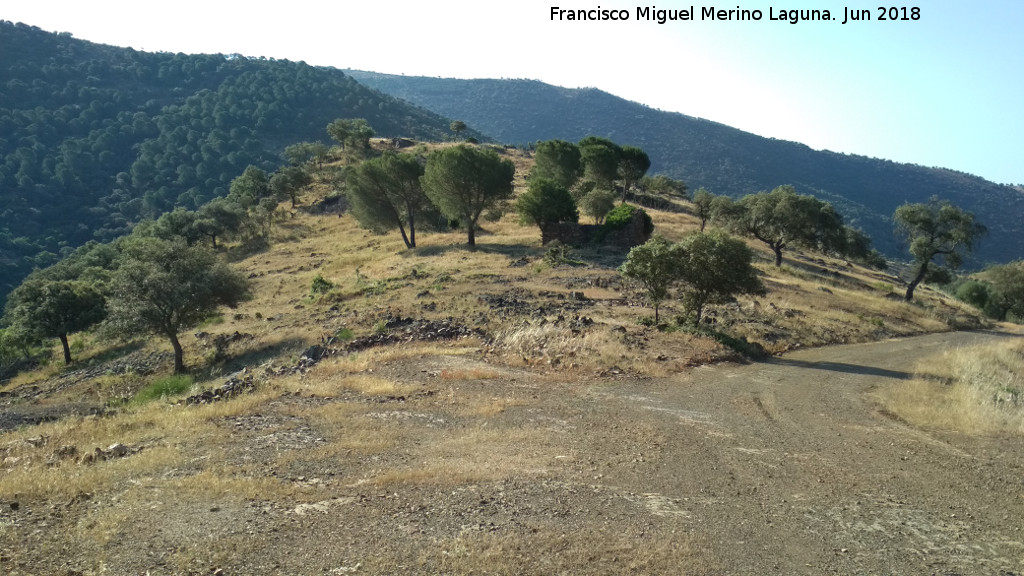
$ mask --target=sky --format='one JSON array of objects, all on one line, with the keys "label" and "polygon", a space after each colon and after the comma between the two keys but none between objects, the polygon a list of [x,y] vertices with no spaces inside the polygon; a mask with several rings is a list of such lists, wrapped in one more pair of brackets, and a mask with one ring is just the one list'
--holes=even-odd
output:
[{"label": "sky", "polygon": [[[526,78],[566,87],[593,87],[659,109],[709,119],[763,136],[800,142],[815,148],[959,170],[1002,183],[1024,183],[1024,0],[916,0],[919,19],[879,21],[878,1],[868,4],[830,2],[670,2],[551,0],[510,2],[397,0],[267,3],[183,0],[163,3],[116,0],[7,2],[0,10],[0,19],[21,22],[91,41],[149,51],[238,54],[301,61],[311,64],[398,74],[460,78]],[[551,19],[552,6],[568,10],[626,10],[628,21]],[[690,20],[661,23],[638,19],[637,8],[692,9]],[[702,20],[704,8],[761,11],[761,20]],[[828,10],[834,19],[790,22],[770,19],[791,10]],[[846,11],[868,10],[871,19],[843,23]],[[897,2],[896,17],[904,16]]]}]

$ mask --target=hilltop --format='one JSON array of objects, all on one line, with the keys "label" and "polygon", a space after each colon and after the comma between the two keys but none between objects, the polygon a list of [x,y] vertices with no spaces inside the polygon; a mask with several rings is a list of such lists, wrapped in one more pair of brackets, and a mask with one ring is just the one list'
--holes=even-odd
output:
[{"label": "hilltop", "polygon": [[974,213],[991,230],[974,255],[974,265],[995,261],[1007,262],[1024,256],[1024,242],[1016,215],[1024,211],[1024,195],[1017,188],[1001,185],[955,170],[898,163],[883,159],[814,150],[803,144],[761,137],[706,119],[657,110],[595,89],[566,89],[531,80],[503,79],[469,80],[405,76],[350,70],[346,72],[360,82],[448,117],[456,118],[504,143],[520,144],[556,138],[575,141],[589,135],[605,136],[619,143],[643,147],[652,159],[651,173],[663,173],[686,182],[692,191],[704,186],[714,194],[738,197],[792,183],[800,194],[810,194],[833,204],[853,224],[871,235],[877,248],[891,258],[905,258],[904,250],[895,240],[890,216],[900,204],[924,202],[935,195]]}]

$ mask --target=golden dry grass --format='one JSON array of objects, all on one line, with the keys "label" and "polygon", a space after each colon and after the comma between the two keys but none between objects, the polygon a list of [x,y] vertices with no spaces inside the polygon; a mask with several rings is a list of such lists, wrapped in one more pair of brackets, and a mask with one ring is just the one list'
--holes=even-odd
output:
[{"label": "golden dry grass", "polygon": [[879,393],[880,400],[891,411],[912,424],[933,429],[954,430],[972,434],[1024,434],[1024,342],[1015,341],[947,351],[919,364],[913,379],[895,384]]}]

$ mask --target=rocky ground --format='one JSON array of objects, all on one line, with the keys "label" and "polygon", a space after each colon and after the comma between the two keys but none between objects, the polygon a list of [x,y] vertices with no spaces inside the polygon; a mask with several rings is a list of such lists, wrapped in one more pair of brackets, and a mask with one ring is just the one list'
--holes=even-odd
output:
[{"label": "rocky ground", "polygon": [[[573,378],[487,364],[477,356],[425,356],[374,367],[356,377],[403,383],[400,392],[371,392],[333,385],[329,354],[289,377],[288,385],[259,380],[275,393],[268,401],[212,419],[221,433],[217,442],[160,440],[117,446],[76,446],[73,454],[41,435],[17,453],[51,459],[50,467],[101,472],[131,465],[157,446],[173,442],[181,456],[172,463],[84,491],[49,498],[0,493],[0,573],[23,574],[1024,574],[1024,449],[1018,440],[916,430],[878,408],[871,391],[907,376],[904,368],[935,350],[1014,336],[992,332],[939,334],[877,343],[804,350],[759,363],[699,367],[668,378],[639,378],[623,372]],[[457,328],[404,323],[411,332]],[[181,403],[173,410],[213,410]],[[19,463],[4,461],[8,474]],[[233,378],[244,389],[244,374]]]}]

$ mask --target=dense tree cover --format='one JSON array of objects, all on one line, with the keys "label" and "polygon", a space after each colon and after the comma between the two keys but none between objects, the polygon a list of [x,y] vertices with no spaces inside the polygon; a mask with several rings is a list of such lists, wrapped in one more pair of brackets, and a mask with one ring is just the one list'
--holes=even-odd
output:
[{"label": "dense tree cover", "polygon": [[590,134],[608,137],[623,145],[641,146],[651,157],[651,171],[682,179],[693,189],[703,187],[734,199],[791,181],[799,194],[809,194],[828,202],[844,215],[847,223],[868,233],[882,252],[893,258],[904,253],[892,235],[891,214],[903,202],[924,202],[935,194],[975,213],[990,228],[990,239],[975,252],[973,262],[1007,262],[1024,256],[1024,235],[1020,234],[1018,215],[1024,212],[1024,194],[1014,187],[1002,186],[958,171],[905,164],[869,157],[814,150],[805,145],[757,136],[705,119],[656,110],[595,89],[565,89],[530,80],[462,80],[350,72],[366,84],[448,116],[459,117],[480,130],[504,142],[525,143],[554,139],[576,141]]},{"label": "dense tree cover", "polygon": [[501,158],[494,150],[463,144],[455,147],[436,149],[428,156],[424,175],[421,180],[428,197],[448,218],[455,219],[467,230],[467,243],[471,246],[475,245],[475,232],[480,217],[484,211],[495,206],[499,202],[512,196],[515,166],[510,160]]},{"label": "dense tree cover", "polygon": [[284,142],[310,142],[315,148],[306,161],[322,162],[327,136],[323,128],[335,118],[365,118],[381,135],[444,139],[451,121],[369,89],[340,71],[284,61],[229,56],[150,53],[95,44],[21,24],[0,21],[0,187],[0,300],[34,268],[44,268],[89,240],[107,241],[129,232],[135,223],[180,206],[193,211],[211,198],[227,195],[231,181],[250,165],[269,173],[277,167]]},{"label": "dense tree cover", "polygon": [[378,232],[383,232],[397,227],[407,248],[416,248],[416,226],[421,216],[432,211],[433,207],[419,180],[424,173],[424,165],[418,156],[411,154],[399,154],[388,151],[380,157],[364,161],[348,172],[346,194],[350,203],[350,211],[363,227]]},{"label": "dense tree cover", "polygon": [[174,351],[174,373],[184,373],[183,351],[178,336],[181,330],[193,327],[213,313],[222,305],[234,306],[247,292],[247,282],[243,276],[229,267],[210,248],[203,246],[189,246],[180,241],[168,241],[155,238],[133,237],[124,243],[120,264],[111,281],[108,323],[121,335],[145,334],[150,333],[167,337]]},{"label": "dense tree cover", "polygon": [[959,267],[965,255],[973,250],[978,241],[988,230],[977,221],[974,215],[944,200],[933,197],[927,203],[903,204],[893,214],[897,235],[906,242],[913,260],[914,276],[906,289],[905,300],[911,301],[916,287],[942,266],[948,269],[955,269]]}]

